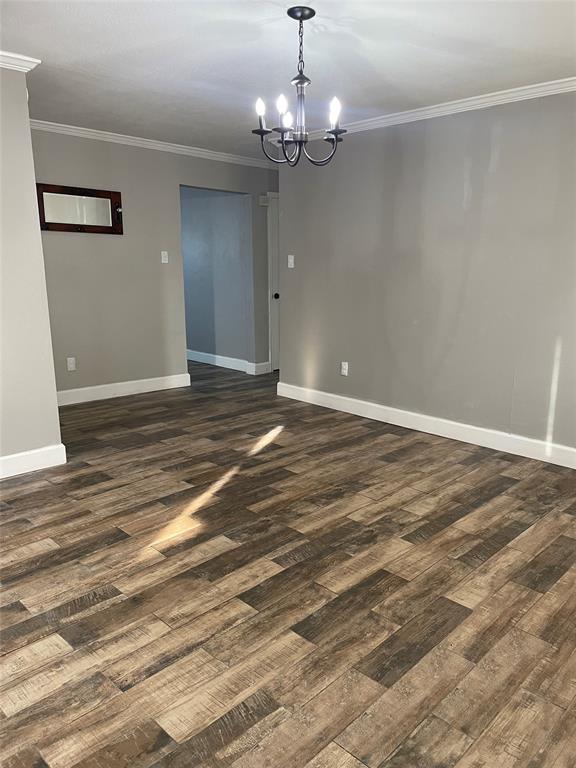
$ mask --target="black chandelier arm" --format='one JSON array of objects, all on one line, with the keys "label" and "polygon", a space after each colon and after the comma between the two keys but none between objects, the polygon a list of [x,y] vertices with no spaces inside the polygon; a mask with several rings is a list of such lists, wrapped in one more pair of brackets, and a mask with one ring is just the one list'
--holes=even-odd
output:
[{"label": "black chandelier arm", "polygon": [[330,141],[332,141],[333,145],[332,149],[328,156],[323,159],[319,160],[312,157],[307,151],[306,146],[304,146],[304,152],[307,158],[313,165],[318,166],[323,166],[328,164],[334,156],[337,150],[338,142],[337,138],[331,138]]},{"label": "black chandelier arm", "polygon": [[272,162],[278,164],[284,164],[288,163],[288,159],[278,159],[269,154],[266,149],[265,144],[264,137],[261,137],[261,144],[262,150],[267,158]]},{"label": "black chandelier arm", "polygon": [[286,131],[282,131],[281,136],[281,145],[285,160],[291,168],[297,165],[300,159],[303,145],[303,143],[297,140],[294,152],[290,156],[288,153],[285,139]]}]

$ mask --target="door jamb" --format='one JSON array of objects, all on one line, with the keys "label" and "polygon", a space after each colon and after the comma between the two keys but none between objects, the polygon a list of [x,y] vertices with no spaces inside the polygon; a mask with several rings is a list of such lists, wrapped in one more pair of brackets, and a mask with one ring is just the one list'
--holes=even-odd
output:
[{"label": "door jamb", "polygon": [[[273,244],[272,239],[271,224],[270,217],[267,210],[267,238],[268,260],[268,341],[269,353],[268,357],[272,370],[274,370],[272,350],[272,325],[271,321],[272,315],[272,302],[274,301],[272,297],[272,254],[276,249],[277,267],[279,269],[280,256],[279,251],[279,243]],[[279,192],[269,192],[264,195],[261,195],[259,201],[261,206],[269,208],[271,200],[279,200]],[[278,325],[280,321],[279,307],[278,309]],[[279,348],[277,351],[279,356]]]}]

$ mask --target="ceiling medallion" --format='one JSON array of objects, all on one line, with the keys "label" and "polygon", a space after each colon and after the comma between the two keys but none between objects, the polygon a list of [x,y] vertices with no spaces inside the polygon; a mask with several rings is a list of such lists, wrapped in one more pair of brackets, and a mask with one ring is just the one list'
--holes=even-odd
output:
[{"label": "ceiling medallion", "polygon": [[[296,88],[296,115],[295,122],[292,114],[288,109],[288,103],[285,95],[280,95],[276,103],[280,121],[279,127],[268,129],[265,122],[265,103],[260,97],[257,101],[255,109],[259,119],[259,128],[251,132],[260,137],[262,150],[268,159],[275,163],[296,166],[303,154],[314,165],[321,166],[327,165],[334,156],[346,130],[339,126],[341,103],[335,96],[330,103],[329,118],[330,128],[326,129],[324,140],[331,145],[330,153],[323,159],[315,159],[307,151],[308,134],[306,128],[305,103],[305,89],[311,82],[304,72],[303,43],[304,22],[315,16],[315,11],[311,8],[303,6],[296,6],[288,9],[287,14],[299,23],[299,45],[298,72],[291,82]],[[271,155],[266,148],[267,138],[272,133],[280,134],[278,142],[283,157],[277,158]]]}]

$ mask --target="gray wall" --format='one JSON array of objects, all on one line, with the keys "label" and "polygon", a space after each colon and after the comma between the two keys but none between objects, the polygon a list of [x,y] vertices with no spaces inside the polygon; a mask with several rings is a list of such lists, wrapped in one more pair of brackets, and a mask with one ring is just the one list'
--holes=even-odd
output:
[{"label": "gray wall", "polygon": [[[122,192],[124,236],[45,232],[43,238],[58,390],[178,374],[186,371],[183,269],[180,248],[180,184],[249,193],[255,202],[252,206],[255,314],[267,318],[267,272],[266,209],[257,206],[258,195],[277,188],[277,173],[266,170],[76,137],[33,131],[33,144],[37,181],[49,183],[116,190]],[[268,343],[267,320],[263,321],[256,343],[256,359],[266,359]],[[66,356],[77,356],[78,371],[66,373]],[[170,263],[161,265],[160,250],[169,251]]]},{"label": "gray wall", "polygon": [[[566,94],[350,135],[332,164],[321,170],[306,165],[281,171],[281,378],[284,382],[381,403],[390,406],[545,440],[551,425],[553,442],[576,446],[576,407],[575,94]],[[349,378],[339,376],[340,360],[350,361]],[[296,270],[286,270],[287,253],[296,254]]]},{"label": "gray wall", "polygon": [[252,224],[251,199],[248,195],[182,187],[181,193],[182,252],[183,256],[187,349],[255,362],[255,324],[253,295],[254,285],[252,263]]},{"label": "gray wall", "polygon": [[0,419],[0,455],[4,456],[59,444],[60,436],[42,248],[38,219],[25,74],[0,68],[0,95],[1,173],[0,177],[1,223],[0,337],[1,363]]}]

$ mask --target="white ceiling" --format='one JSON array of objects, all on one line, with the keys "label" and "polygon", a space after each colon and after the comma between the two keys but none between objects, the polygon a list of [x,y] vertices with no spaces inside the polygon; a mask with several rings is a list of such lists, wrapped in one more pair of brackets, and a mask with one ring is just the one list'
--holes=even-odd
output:
[{"label": "white ceiling", "polygon": [[[296,70],[297,24],[284,14],[289,2],[274,0],[132,0],[66,2],[13,0],[1,3],[2,18],[1,49],[43,59],[41,65],[28,75],[31,114],[34,118],[247,155],[259,155],[251,128],[256,127],[253,106],[256,96],[265,97],[270,111],[280,90],[293,99],[289,82]],[[425,2],[374,0],[316,0],[317,17],[305,25],[305,69],[312,81],[309,94],[310,129],[323,127],[329,99],[336,93],[343,103],[345,122],[575,75],[576,71],[576,3],[562,0],[541,0]]]}]

